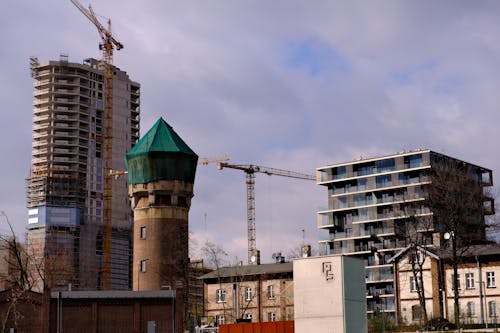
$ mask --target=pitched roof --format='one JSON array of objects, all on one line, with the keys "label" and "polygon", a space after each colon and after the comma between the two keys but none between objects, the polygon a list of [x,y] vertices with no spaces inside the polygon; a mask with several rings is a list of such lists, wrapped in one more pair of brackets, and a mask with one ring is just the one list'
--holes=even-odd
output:
[{"label": "pitched roof", "polygon": [[284,263],[263,264],[257,265],[234,266],[228,267],[223,267],[201,276],[200,279],[209,279],[239,276],[263,275],[268,274],[291,273],[293,272],[293,262],[286,262]]},{"label": "pitched roof", "polygon": [[197,156],[185,142],[180,137],[166,121],[161,117],[153,126],[137,143],[127,154],[127,158],[131,158],[139,156],[147,155],[152,152],[159,153],[157,152],[174,153],[183,153],[189,155]]},{"label": "pitched roof", "polygon": [[138,142],[126,155],[125,161],[128,174],[128,180],[129,184],[145,184],[153,181],[166,180],[178,180],[190,183],[194,183],[198,157],[163,118],[160,118],[154,125]]},{"label": "pitched roof", "polygon": [[[412,245],[409,245],[398,252],[392,257],[388,260],[388,264],[399,260],[407,253],[410,248],[412,248]],[[424,246],[417,245],[417,248],[431,257],[435,259],[439,259],[439,257],[435,252],[434,254],[433,249],[422,247]]]},{"label": "pitched roof", "polygon": [[[464,258],[467,257],[476,257],[497,255],[500,256],[500,244],[494,243],[489,244],[485,244],[475,245],[470,246],[462,252],[460,251],[459,255]],[[427,248],[420,246],[418,246],[419,249],[435,259],[450,259],[452,255],[451,249],[447,248],[441,249]],[[407,252],[412,246],[408,246],[401,250],[388,260],[389,263],[400,260]]]},{"label": "pitched roof", "polygon": [[[462,257],[476,257],[496,255],[500,256],[500,244],[494,243],[490,243],[492,244],[470,245],[462,254],[459,250],[459,255]],[[443,249],[439,254],[440,257],[444,259],[448,259],[452,257],[452,253],[450,249]]]}]

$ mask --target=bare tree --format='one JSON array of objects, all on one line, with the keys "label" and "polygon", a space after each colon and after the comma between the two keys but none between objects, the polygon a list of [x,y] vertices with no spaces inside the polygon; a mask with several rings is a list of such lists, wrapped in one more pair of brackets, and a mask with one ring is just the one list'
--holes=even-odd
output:
[{"label": "bare tree", "polygon": [[426,304],[426,297],[424,281],[424,275],[426,263],[428,258],[425,250],[427,246],[432,245],[432,238],[433,224],[431,216],[419,216],[408,204],[406,208],[408,218],[401,220],[397,226],[396,232],[399,236],[403,236],[407,245],[407,264],[412,276],[415,290],[417,294],[419,302],[419,316],[421,324],[425,325],[428,320],[428,316]]},{"label": "bare tree", "polygon": [[[201,251],[205,261],[206,261],[208,266],[212,268],[216,271],[219,288],[221,290],[223,289],[222,282],[222,278],[220,270],[223,266],[227,264],[227,259],[228,253],[221,247],[211,242],[207,241],[202,248]],[[224,316],[227,316],[225,302],[222,302]]]},{"label": "bare tree", "polygon": [[486,231],[485,215],[493,213],[493,200],[483,187],[491,185],[490,180],[483,180],[483,169],[457,160],[444,159],[436,161],[431,173],[431,183],[427,189],[429,202],[433,212],[435,228],[444,235],[444,239],[448,242],[451,253],[451,265],[453,270],[454,311],[455,323],[459,328],[460,322],[459,292],[457,284],[458,268],[461,257],[471,245],[486,241]]},{"label": "bare tree", "polygon": [[32,302],[30,292],[33,287],[33,279],[30,274],[29,268],[30,262],[26,250],[18,240],[6,213],[0,210],[0,216],[4,217],[10,229],[10,235],[0,235],[0,245],[5,255],[3,259],[6,270],[6,274],[1,274],[0,277],[3,281],[5,286],[11,290],[7,299],[7,307],[2,315],[1,322],[1,332],[5,331],[7,323],[10,317],[14,321],[14,325],[17,326],[17,323],[23,316],[21,312],[16,309],[19,302]]}]

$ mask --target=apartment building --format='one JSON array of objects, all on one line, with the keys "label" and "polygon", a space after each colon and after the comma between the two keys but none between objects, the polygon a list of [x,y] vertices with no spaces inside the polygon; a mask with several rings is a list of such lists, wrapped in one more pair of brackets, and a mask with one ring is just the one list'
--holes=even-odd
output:
[{"label": "apartment building", "polygon": [[293,265],[289,262],[281,263],[224,267],[199,277],[204,281],[204,301],[205,315],[209,318],[209,322],[213,321],[216,325],[240,322],[265,322],[293,320]]},{"label": "apartment building", "polygon": [[[105,120],[104,115],[105,90],[104,85],[104,64],[96,59],[87,59],[82,63],[69,62],[68,57],[62,55],[59,61],[39,62],[37,58],[31,58],[31,70],[34,83],[33,135],[31,168],[27,183],[28,229],[27,240],[32,256],[37,257],[43,265],[43,269],[39,270],[45,283],[49,283],[53,290],[70,288],[88,290],[101,288],[103,267],[103,231],[104,155]],[[130,79],[127,73],[115,67],[113,85],[112,170],[125,170],[124,156],[139,139],[140,95],[140,85]],[[110,285],[111,289],[129,289],[131,285],[131,244],[132,216],[128,199],[126,176],[112,180],[112,219]]]},{"label": "apartment building", "polygon": [[[409,240],[407,236],[408,223],[426,220],[431,222],[430,226],[421,229],[413,228],[424,237],[426,245],[440,248],[443,243],[444,230],[427,195],[429,187],[433,184],[433,173],[438,167],[451,162],[461,165],[468,170],[468,175],[482,188],[492,186],[492,171],[430,150],[404,151],[393,155],[364,159],[321,167],[317,169],[318,184],[328,187],[328,207],[318,212],[318,228],[326,230],[328,236],[319,242],[321,255],[341,254],[358,256],[365,259],[367,307],[369,317],[384,312],[388,318],[394,319],[395,307],[394,277],[393,266],[388,262],[391,257],[408,245]],[[477,216],[474,235],[478,241],[486,239],[484,215],[493,214],[493,200],[484,196],[484,201],[478,202],[478,209],[483,212]]]}]

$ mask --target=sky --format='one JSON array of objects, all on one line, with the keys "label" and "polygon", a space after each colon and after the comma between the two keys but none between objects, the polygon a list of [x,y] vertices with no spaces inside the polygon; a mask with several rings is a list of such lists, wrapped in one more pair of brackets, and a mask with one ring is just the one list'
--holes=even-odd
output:
[{"label": "sky", "polygon": [[[492,169],[495,183],[500,170],[499,144],[500,140],[500,1],[293,1],[275,0],[154,1],[94,0],[92,7],[102,21],[111,18],[115,35],[126,47],[115,54],[114,63],[141,84],[141,136],[162,116],[200,157],[229,156],[232,164],[253,164],[312,174],[320,166],[423,148],[427,148]],[[40,61],[57,60],[62,52],[69,55],[69,61],[80,63],[87,57],[100,58],[98,32],[69,0],[4,0],[4,10],[0,11],[0,99],[2,103],[0,126],[0,210],[6,214],[19,235],[24,234],[27,223],[26,178],[29,173],[31,154],[33,83],[29,70],[29,56],[37,56]],[[317,211],[327,205],[327,189],[311,181],[259,174],[255,177],[257,246],[261,251],[262,262],[271,262],[274,252],[288,253],[305,241],[316,247],[318,240],[329,236],[317,229]],[[206,241],[221,245],[232,261],[247,260],[246,194],[245,173],[231,169],[217,170],[215,163],[198,167],[189,221],[194,257]],[[3,214],[0,218],[0,230],[7,229]]]}]

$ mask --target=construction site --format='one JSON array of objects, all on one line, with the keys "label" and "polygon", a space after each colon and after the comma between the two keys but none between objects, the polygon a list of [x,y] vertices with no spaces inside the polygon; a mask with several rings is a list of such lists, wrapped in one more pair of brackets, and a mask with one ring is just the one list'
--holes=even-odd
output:
[{"label": "construction site", "polygon": [[[124,154],[139,140],[140,100],[140,85],[130,79],[126,72],[113,66],[113,85],[109,88],[105,81],[105,62],[94,59],[86,59],[82,64],[71,62],[63,54],[59,61],[40,62],[35,58],[31,58],[31,72],[34,79],[33,139],[32,163],[27,184],[27,205],[29,209],[28,240],[33,256],[41,258],[44,253],[48,271],[51,264],[63,264],[65,278],[57,279],[51,287],[67,290],[69,286],[75,289],[129,289],[131,284],[130,259],[132,218],[126,192],[126,180],[106,177],[111,169],[124,170]],[[112,117],[106,117],[112,107]],[[61,262],[60,254],[65,260]]]}]

